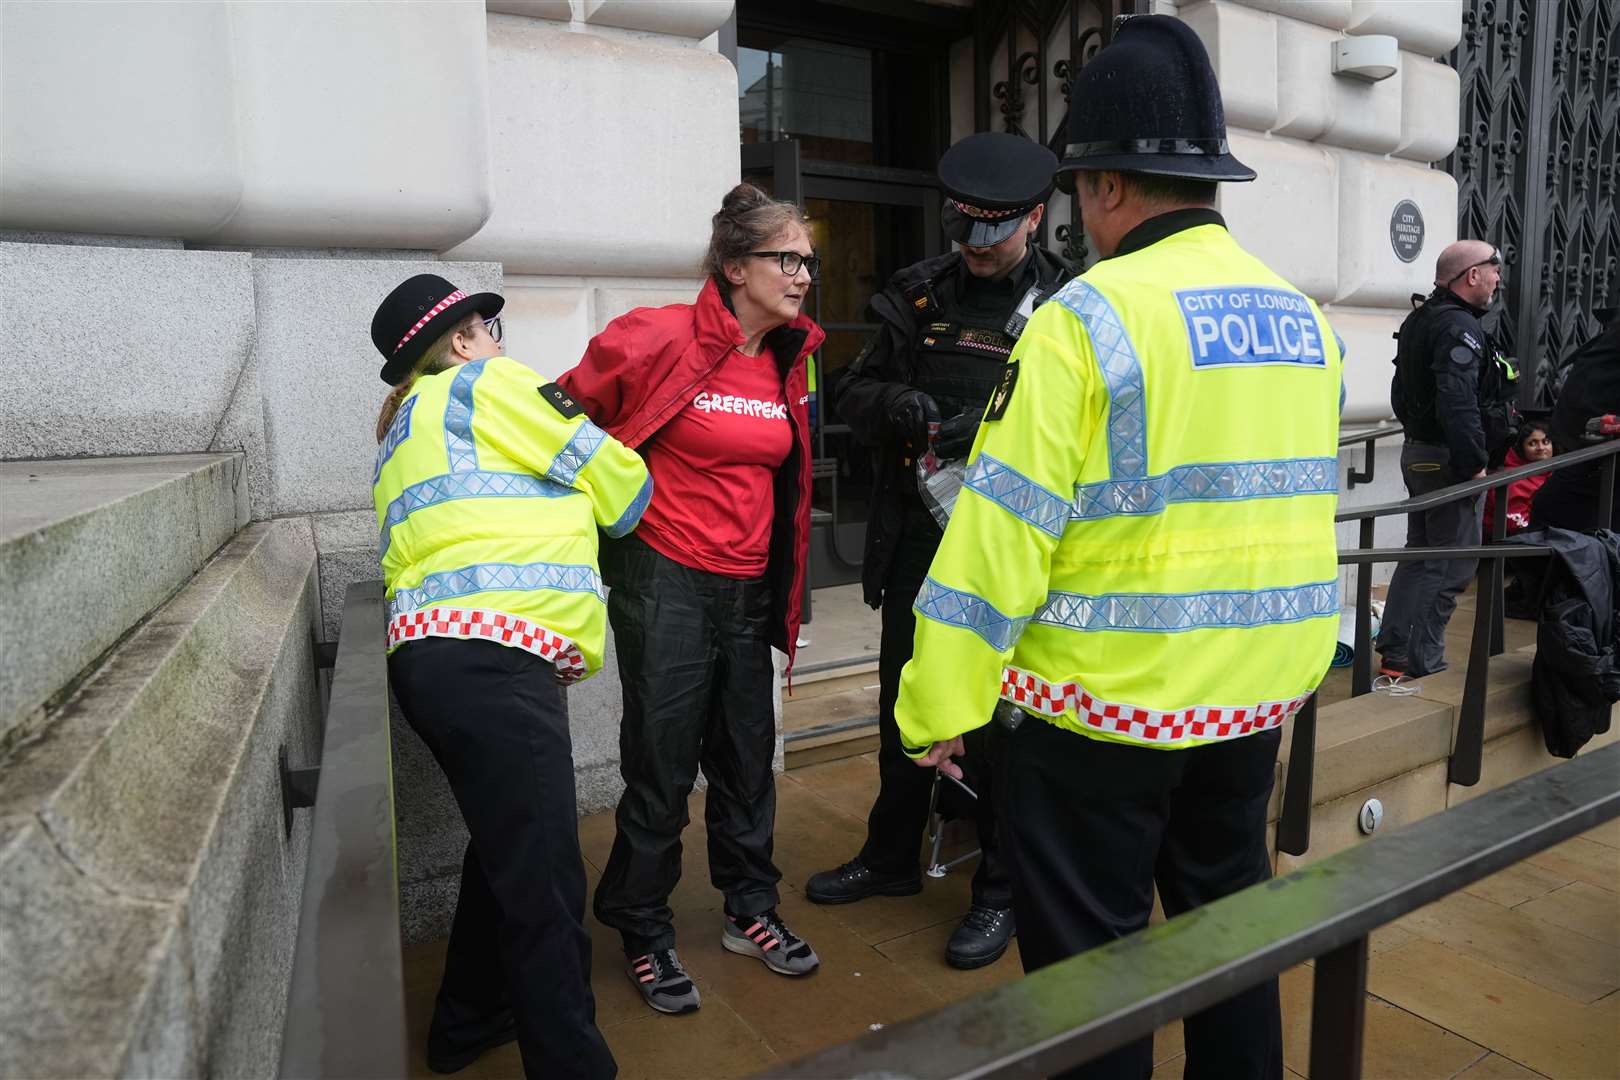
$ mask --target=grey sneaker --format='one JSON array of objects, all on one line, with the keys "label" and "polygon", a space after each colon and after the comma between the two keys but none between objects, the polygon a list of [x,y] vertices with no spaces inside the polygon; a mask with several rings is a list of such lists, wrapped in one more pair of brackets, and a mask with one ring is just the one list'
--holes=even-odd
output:
[{"label": "grey sneaker", "polygon": [[627,974],[649,1006],[659,1012],[674,1015],[695,1012],[700,1006],[700,994],[679,960],[674,949],[664,949],[626,960]]},{"label": "grey sneaker", "polygon": [[734,916],[726,911],[721,944],[728,951],[760,960],[777,973],[793,976],[805,975],[819,967],[820,959],[808,943],[791,932],[773,908],[754,916]]}]

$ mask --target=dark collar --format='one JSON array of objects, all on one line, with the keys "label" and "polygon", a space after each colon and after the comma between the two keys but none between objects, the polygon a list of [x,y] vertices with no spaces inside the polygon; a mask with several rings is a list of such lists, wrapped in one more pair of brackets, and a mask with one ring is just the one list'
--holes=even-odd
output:
[{"label": "dark collar", "polygon": [[1477,319],[1482,318],[1487,314],[1490,308],[1478,308],[1446,287],[1437,287],[1431,298],[1450,302],[1467,310]]},{"label": "dark collar", "polygon": [[1223,217],[1212,208],[1199,207],[1178,209],[1159,214],[1140,223],[1123,237],[1112,257],[1116,258],[1150,246],[1180,231],[1208,224],[1215,224],[1225,228],[1226,224]]},{"label": "dark collar", "polygon": [[1032,239],[1028,245],[1025,258],[1002,279],[992,282],[976,277],[967,267],[965,260],[959,260],[956,267],[957,274],[956,283],[959,296],[968,289],[992,291],[1013,291],[1034,273],[1037,244]]}]

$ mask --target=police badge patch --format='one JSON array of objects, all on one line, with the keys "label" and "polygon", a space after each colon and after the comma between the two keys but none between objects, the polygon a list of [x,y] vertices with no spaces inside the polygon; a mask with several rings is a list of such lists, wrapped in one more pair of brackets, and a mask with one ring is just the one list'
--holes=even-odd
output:
[{"label": "police badge patch", "polygon": [[566,390],[556,383],[548,383],[539,387],[539,393],[561,416],[567,419],[572,419],[584,414],[584,409]]},{"label": "police badge patch", "polygon": [[1006,366],[1001,378],[989,399],[989,403],[984,417],[984,421],[997,421],[1002,419],[1010,402],[1018,376],[1019,361],[1011,361]]}]

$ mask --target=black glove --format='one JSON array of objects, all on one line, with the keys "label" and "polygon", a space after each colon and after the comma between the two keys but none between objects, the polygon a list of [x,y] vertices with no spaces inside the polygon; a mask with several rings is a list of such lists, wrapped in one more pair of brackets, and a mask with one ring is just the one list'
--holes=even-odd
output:
[{"label": "black glove", "polygon": [[978,412],[965,411],[943,422],[934,443],[935,454],[938,458],[946,460],[964,458],[972,447],[982,417]]},{"label": "black glove", "polygon": [[888,409],[888,420],[897,436],[908,443],[914,451],[920,454],[928,444],[928,424],[940,422],[941,415],[937,405],[929,395],[917,389],[907,389],[894,398]]}]

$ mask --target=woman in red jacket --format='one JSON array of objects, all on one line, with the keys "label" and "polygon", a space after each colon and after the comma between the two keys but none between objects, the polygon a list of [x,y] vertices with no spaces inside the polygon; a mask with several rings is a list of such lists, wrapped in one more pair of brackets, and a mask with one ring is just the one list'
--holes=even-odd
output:
[{"label": "woman in red jacket", "polygon": [[708,783],[706,815],[711,881],[726,897],[721,944],[787,975],[806,975],[820,964],[811,946],[788,929],[777,912],[779,872],[773,863],[775,709],[773,645],[793,661],[808,545],[810,474],[806,360],[825,335],[801,310],[819,266],[801,210],[743,183],[729,193],[716,216],[704,268],[709,275],[695,303],[637,309],[613,321],[592,341],[579,365],[558,379],[600,427],[645,457],[655,492],[636,532],[602,556],[622,688],[621,772],[627,788],[617,808],[615,844],[593,900],[596,916],[623,936],[629,976],[653,1009],[670,1014],[698,1009],[699,993],[676,956],[669,897],[678,880],[688,798],[700,763]]},{"label": "woman in red jacket", "polygon": [[[1506,534],[1510,535],[1525,530],[1530,525],[1530,503],[1537,490],[1547,481],[1548,473],[1524,478],[1509,485],[1507,489],[1507,511]],[[1546,425],[1533,423],[1525,426],[1517,443],[1509,449],[1503,464],[1505,470],[1544,460],[1552,456],[1553,448]],[[1496,510],[1496,490],[1487,491],[1483,519],[1483,535],[1487,538],[1492,537]]]}]

